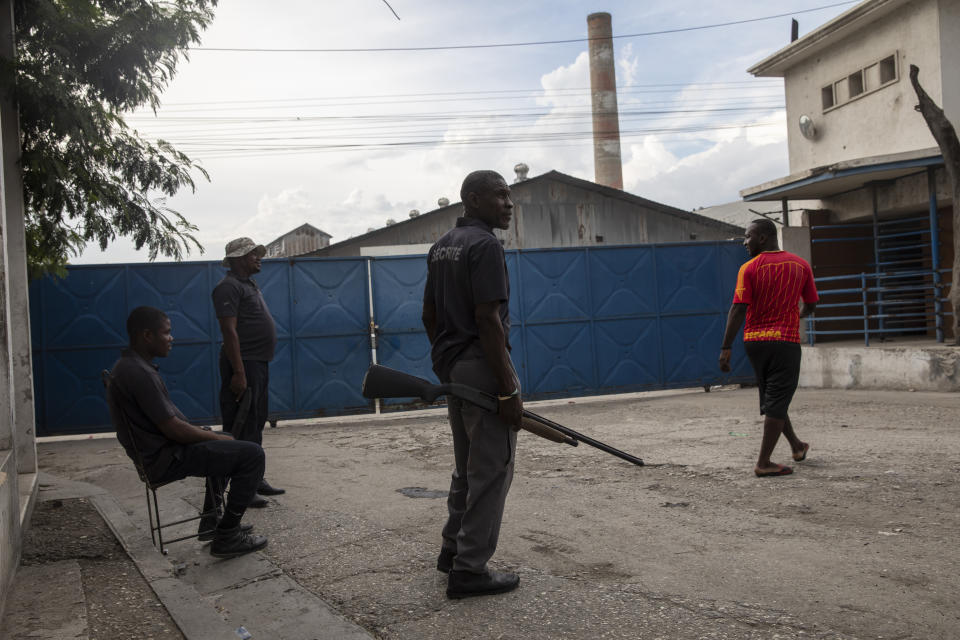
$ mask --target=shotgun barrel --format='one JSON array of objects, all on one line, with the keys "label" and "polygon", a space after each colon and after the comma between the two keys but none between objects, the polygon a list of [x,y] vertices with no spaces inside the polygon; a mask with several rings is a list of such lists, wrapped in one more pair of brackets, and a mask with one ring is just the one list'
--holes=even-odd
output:
[{"label": "shotgun barrel", "polygon": [[[364,378],[362,386],[362,395],[367,398],[417,397],[427,402],[432,402],[442,395],[452,395],[492,412],[497,412],[499,405],[497,398],[478,389],[457,383],[434,384],[427,380],[381,365],[371,365]],[[643,460],[527,410],[523,410],[522,428],[554,442],[561,442],[575,447],[581,442],[636,465],[644,466]]]}]

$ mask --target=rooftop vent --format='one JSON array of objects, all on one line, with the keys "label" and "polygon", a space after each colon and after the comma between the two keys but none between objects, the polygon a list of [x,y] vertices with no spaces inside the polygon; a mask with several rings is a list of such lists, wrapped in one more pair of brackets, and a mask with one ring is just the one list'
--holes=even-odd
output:
[{"label": "rooftop vent", "polygon": [[440,197],[437,202],[438,206],[441,207],[445,207],[449,205],[450,203],[449,199],[445,197]]},{"label": "rooftop vent", "polygon": [[419,216],[420,215],[420,211],[416,209],[412,209],[409,213],[409,218],[415,218]]},{"label": "rooftop vent", "polygon": [[518,183],[527,180],[527,176],[529,171],[529,166],[522,162],[515,165],[514,169],[516,176],[514,183]]}]

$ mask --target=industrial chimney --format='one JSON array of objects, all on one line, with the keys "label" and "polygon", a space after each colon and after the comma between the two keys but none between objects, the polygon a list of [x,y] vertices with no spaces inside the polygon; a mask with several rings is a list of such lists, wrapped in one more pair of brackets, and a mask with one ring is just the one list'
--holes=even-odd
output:
[{"label": "industrial chimney", "polygon": [[612,37],[611,14],[604,12],[590,14],[587,18],[589,43],[589,53],[593,122],[595,174],[595,182],[622,190],[623,186],[614,57]]}]

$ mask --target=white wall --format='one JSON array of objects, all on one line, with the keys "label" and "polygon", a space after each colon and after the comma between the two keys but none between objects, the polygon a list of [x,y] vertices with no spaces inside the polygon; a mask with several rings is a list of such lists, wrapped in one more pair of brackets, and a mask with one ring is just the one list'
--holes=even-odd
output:
[{"label": "white wall", "polygon": [[[955,21],[946,31],[957,34],[957,0],[919,0],[905,5],[871,23],[787,70],[785,76],[790,174],[845,160],[935,147],[936,143],[921,116],[913,108],[917,101],[908,76],[910,64],[916,64],[921,70],[920,79],[925,89],[939,105],[943,100],[940,65],[941,46],[940,3],[955,5],[948,11]],[[897,51],[898,80],[890,85],[824,112],[821,99],[821,88]],[[811,117],[818,128],[818,137],[812,141],[801,136],[797,123],[802,113]],[[945,64],[944,75],[956,74],[956,64]],[[960,106],[959,100],[950,105],[948,116]],[[955,51],[959,45],[951,41],[949,51]]]}]

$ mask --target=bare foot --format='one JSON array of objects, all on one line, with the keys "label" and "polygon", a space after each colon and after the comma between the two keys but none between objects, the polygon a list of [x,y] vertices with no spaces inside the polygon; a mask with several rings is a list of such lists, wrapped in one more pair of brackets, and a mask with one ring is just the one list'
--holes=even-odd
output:
[{"label": "bare foot", "polygon": [[794,450],[792,456],[794,461],[798,461],[797,462],[805,460],[810,447],[809,443],[801,443],[801,448],[798,450]]}]

